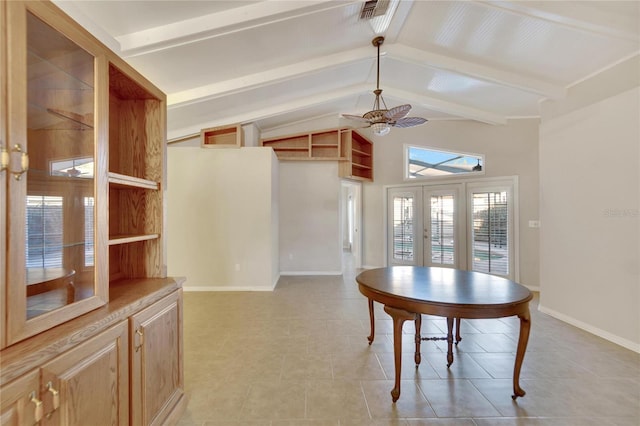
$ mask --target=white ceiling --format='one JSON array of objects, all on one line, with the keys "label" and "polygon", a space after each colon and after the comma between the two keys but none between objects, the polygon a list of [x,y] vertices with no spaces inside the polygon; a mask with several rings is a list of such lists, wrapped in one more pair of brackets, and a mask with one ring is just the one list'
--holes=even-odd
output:
[{"label": "white ceiling", "polygon": [[[254,123],[263,131],[332,115],[338,123],[339,113],[362,114],[372,108],[376,81],[376,48],[371,44],[381,17],[372,22],[358,19],[365,1],[328,0],[198,1],[118,1],[53,0],[56,4],[168,94],[168,138],[174,139],[199,132],[201,128],[238,123]],[[380,83],[388,107],[408,102],[414,107],[408,115],[434,119],[470,119],[499,125],[514,117],[538,117],[540,100],[564,98],[569,86],[640,52],[640,1],[447,1],[401,0],[394,11],[381,48]]]}]

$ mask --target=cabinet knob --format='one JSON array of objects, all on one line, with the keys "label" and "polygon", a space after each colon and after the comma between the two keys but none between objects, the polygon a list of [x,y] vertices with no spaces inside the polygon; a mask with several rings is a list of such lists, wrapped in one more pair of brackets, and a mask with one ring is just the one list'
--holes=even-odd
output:
[{"label": "cabinet knob", "polygon": [[54,411],[59,408],[60,404],[60,400],[59,393],[53,386],[51,381],[49,381],[46,386],[47,390],[52,394],[53,404],[53,409]]},{"label": "cabinet knob", "polygon": [[42,401],[38,399],[37,400],[37,396],[36,391],[32,391],[30,395],[29,394],[30,399],[30,403],[31,402],[36,405],[35,406],[34,418],[36,423],[41,421],[44,413]]},{"label": "cabinet knob", "polygon": [[139,337],[139,344],[135,347],[135,351],[138,352],[141,347],[143,346],[144,342],[144,335],[140,328],[137,328],[135,332]]}]

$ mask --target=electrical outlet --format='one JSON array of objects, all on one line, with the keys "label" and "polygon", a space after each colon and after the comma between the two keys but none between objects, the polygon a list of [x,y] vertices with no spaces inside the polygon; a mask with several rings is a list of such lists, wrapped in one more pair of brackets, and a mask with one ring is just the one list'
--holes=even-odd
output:
[{"label": "electrical outlet", "polygon": [[529,220],[528,224],[530,228],[540,228],[540,221],[538,220]]}]

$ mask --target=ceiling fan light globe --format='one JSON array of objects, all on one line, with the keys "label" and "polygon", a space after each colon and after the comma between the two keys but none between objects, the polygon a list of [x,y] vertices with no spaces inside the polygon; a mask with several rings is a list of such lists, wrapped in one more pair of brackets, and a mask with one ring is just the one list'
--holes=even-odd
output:
[{"label": "ceiling fan light globe", "polygon": [[376,122],[371,125],[372,130],[375,135],[379,136],[383,136],[389,133],[390,131],[390,127],[388,123],[382,122]]}]

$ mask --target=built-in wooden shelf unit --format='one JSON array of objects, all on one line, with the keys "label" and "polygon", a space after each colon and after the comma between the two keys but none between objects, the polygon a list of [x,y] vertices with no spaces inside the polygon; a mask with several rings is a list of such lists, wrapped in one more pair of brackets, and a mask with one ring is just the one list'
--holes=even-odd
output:
[{"label": "built-in wooden shelf unit", "polygon": [[271,147],[274,151],[280,160],[313,160],[336,161],[345,159],[341,156],[342,148],[341,133],[340,129],[329,129],[264,139],[261,140],[261,145],[265,147]]},{"label": "built-in wooden shelf unit", "polygon": [[373,180],[373,146],[372,142],[354,130],[345,130],[341,132],[342,134],[342,146],[343,150],[341,154],[347,160],[340,162],[339,173],[340,177],[372,182]]},{"label": "built-in wooden shelf unit", "polygon": [[201,130],[201,146],[208,148],[235,148],[243,146],[242,128],[239,124],[237,125],[223,126],[204,129]]}]

